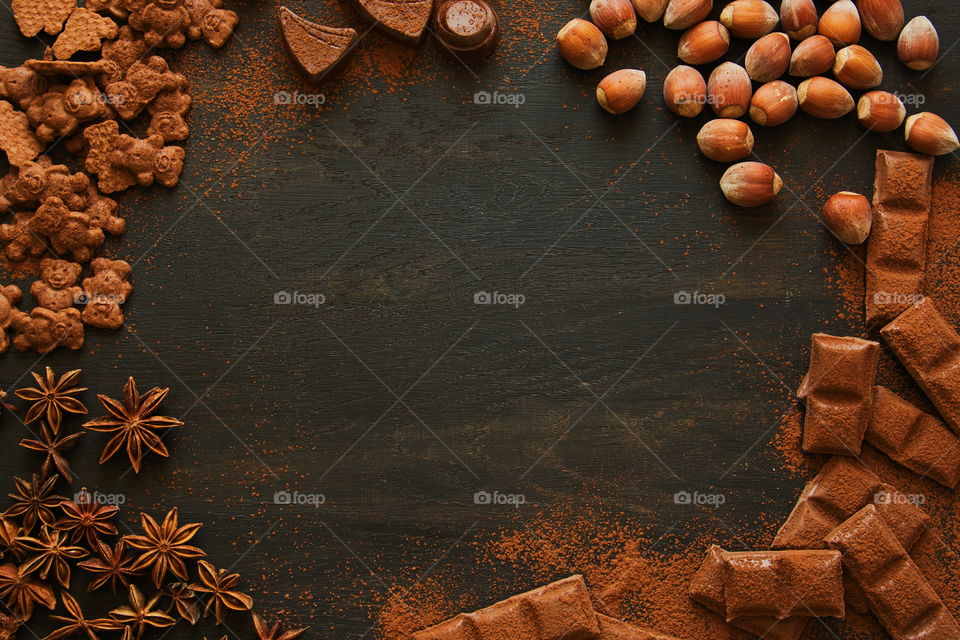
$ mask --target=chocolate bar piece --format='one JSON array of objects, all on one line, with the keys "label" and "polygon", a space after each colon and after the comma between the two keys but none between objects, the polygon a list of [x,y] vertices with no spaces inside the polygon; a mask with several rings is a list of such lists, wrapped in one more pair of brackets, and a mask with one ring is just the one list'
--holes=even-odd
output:
[{"label": "chocolate bar piece", "polygon": [[939,312],[930,298],[923,298],[905,311],[881,330],[881,334],[891,349],[930,399],[946,422],[954,432],[960,435],[960,336]]},{"label": "chocolate bar piece", "polygon": [[326,77],[334,74],[343,68],[353,51],[358,38],[355,30],[351,28],[338,28],[328,27],[308,21],[285,7],[281,6],[279,12],[282,39],[291,59],[298,70],[312,82],[317,83]]},{"label": "chocolate bar piece", "polygon": [[[724,550],[716,545],[712,545],[699,569],[692,579],[689,589],[689,594],[692,599],[725,618],[727,610],[724,576],[725,568],[723,558]],[[799,640],[809,622],[810,617],[797,617],[780,620],[767,616],[737,618],[729,623],[752,634],[768,640]]]},{"label": "chocolate bar piece", "polygon": [[818,333],[812,336],[809,369],[797,393],[806,406],[803,434],[803,450],[810,453],[849,455],[859,455],[869,418],[873,387],[879,355],[879,343],[854,337],[839,337]]},{"label": "chocolate bar piece", "polygon": [[407,44],[418,44],[422,38],[433,10],[433,0],[354,0],[354,4],[361,15],[373,23],[386,34]]},{"label": "chocolate bar piece", "polygon": [[638,627],[620,620],[598,613],[597,618],[599,622],[600,631],[598,640],[677,640],[677,638],[654,631]]},{"label": "chocolate bar piece", "polygon": [[960,481],[960,441],[941,419],[924,412],[886,387],[876,385],[870,422],[865,436],[867,441],[901,465],[922,476],[928,477],[954,490]]},{"label": "chocolate bar piece", "polygon": [[884,522],[874,505],[868,505],[827,535],[826,542],[832,548],[842,552],[844,567],[862,588],[874,614],[894,640],[955,640],[960,637],[960,627],[915,563]]},{"label": "chocolate bar piece", "polygon": [[412,634],[413,640],[497,640],[508,637],[512,640],[592,640],[601,630],[582,576],[575,575],[512,597],[480,610],[470,613],[462,613],[448,620]]},{"label": "chocolate bar piece", "polygon": [[869,326],[888,322],[923,295],[922,283],[926,264],[928,223],[931,200],[933,157],[883,150],[877,150],[876,162],[873,221],[866,252],[866,285],[865,289],[866,321]]}]

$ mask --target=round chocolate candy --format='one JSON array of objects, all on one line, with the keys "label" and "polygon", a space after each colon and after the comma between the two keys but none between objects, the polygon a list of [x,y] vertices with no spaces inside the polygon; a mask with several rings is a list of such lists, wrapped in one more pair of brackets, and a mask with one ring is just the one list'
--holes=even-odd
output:
[{"label": "round chocolate candy", "polygon": [[498,17],[493,8],[484,0],[444,0],[437,8],[434,19],[433,32],[437,45],[443,53],[454,59],[467,63],[479,61],[491,54],[498,42],[500,33]]}]

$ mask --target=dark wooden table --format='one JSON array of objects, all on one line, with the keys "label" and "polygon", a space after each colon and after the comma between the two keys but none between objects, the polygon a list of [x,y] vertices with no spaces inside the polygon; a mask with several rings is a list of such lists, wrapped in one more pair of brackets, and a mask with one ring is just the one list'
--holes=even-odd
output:
[{"label": "dark wooden table", "polygon": [[[324,107],[273,105],[265,92],[247,131],[228,136],[216,104],[197,101],[183,187],[124,195],[130,232],[108,250],[135,263],[135,294],[126,307],[130,328],[120,332],[90,331],[82,353],[7,354],[0,361],[3,388],[22,386],[30,369],[82,367],[91,414],[99,415],[94,392],[117,396],[126,377],[173,389],[164,409],[187,423],[169,438],[170,460],[149,457],[137,476],[120,459],[99,467],[100,434],[88,435],[71,459],[80,485],[125,497],[124,527],[134,527],[140,509],[157,516],[179,505],[183,520],[207,523],[199,537],[214,563],[241,571],[259,610],[314,627],[311,637],[361,638],[395,582],[409,581],[435,563],[465,562],[480,601],[490,601],[491,570],[478,562],[475,543],[500,527],[512,527],[562,500],[607,506],[657,530],[682,529],[690,510],[673,502],[677,491],[723,492],[728,499],[720,516],[734,528],[754,521],[759,511],[780,520],[792,506],[803,480],[784,473],[767,442],[804,370],[808,336],[813,331],[860,332],[861,325],[837,320],[838,293],[828,286],[836,246],[815,217],[826,194],[843,189],[871,193],[873,150],[903,147],[902,134],[865,134],[852,118],[826,123],[801,115],[784,127],[757,132],[757,157],[775,165],[787,185],[774,205],[748,212],[727,205],[717,187],[724,167],[699,155],[694,138],[704,118],[681,122],[662,109],[661,87],[679,35],[651,25],[637,40],[614,43],[606,70],[638,65],[649,73],[647,97],[634,113],[614,118],[599,110],[591,94],[603,72],[575,73],[546,44],[536,60],[503,54],[469,72],[425,47],[418,56],[443,72],[428,82],[363,96],[332,84]],[[908,15],[929,14],[940,30],[944,60],[927,74],[908,73],[895,59],[894,47],[865,38],[888,72],[884,87],[925,97],[924,107],[960,123],[952,90],[960,64],[960,20],[947,2],[908,1]],[[271,3],[235,2],[242,23],[236,40],[219,53],[195,44],[190,53],[210,70],[191,77],[199,96],[230,89],[231,78],[280,46]],[[4,477],[31,473],[38,459],[15,445],[27,431],[8,413],[0,430]],[[0,36],[0,61],[11,66],[43,49],[37,42],[21,39],[9,17]],[[304,1],[291,4],[305,13],[360,26],[348,9]],[[475,503],[477,491],[524,495],[520,509]],[[541,28],[550,35],[585,6],[562,2]],[[725,296],[721,306],[674,304],[683,291]],[[481,291],[522,295],[523,305],[474,304]],[[275,304],[277,292],[324,296],[323,305]],[[474,103],[480,91],[523,97],[523,105]],[[279,57],[274,82],[308,92]],[[505,34],[524,17],[507,5],[501,12]],[[219,637],[217,629],[179,630],[171,637]],[[230,631],[251,638],[246,618],[235,617]],[[363,46],[384,46],[382,37],[372,32]],[[268,134],[275,125],[290,131],[279,141]],[[290,492],[292,504],[275,504],[277,492]],[[533,586],[519,571],[515,584]]]}]

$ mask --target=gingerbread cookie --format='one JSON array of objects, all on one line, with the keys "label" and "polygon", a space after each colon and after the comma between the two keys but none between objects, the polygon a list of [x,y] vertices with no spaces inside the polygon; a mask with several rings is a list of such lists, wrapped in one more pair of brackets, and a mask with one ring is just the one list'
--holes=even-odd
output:
[{"label": "gingerbread cookie", "polygon": [[14,109],[13,105],[5,100],[0,100],[0,147],[5,153],[10,164],[14,166],[20,166],[34,159],[42,152],[44,147],[32,131],[26,114]]},{"label": "gingerbread cookie", "polygon": [[57,312],[37,306],[28,314],[15,310],[11,326],[19,332],[13,340],[14,348],[21,352],[33,349],[42,354],[48,353],[61,346],[74,351],[82,348],[84,341],[84,332],[80,311],[72,307]]},{"label": "gingerbread cookie", "polygon": [[130,14],[128,21],[133,28],[143,32],[144,39],[150,47],[163,46],[174,48],[181,48],[186,41],[186,33],[190,25],[190,15],[184,5],[182,0],[149,0],[142,8]]},{"label": "gingerbread cookie", "polygon": [[64,22],[77,9],[76,0],[12,0],[11,7],[14,14],[14,18],[22,34],[27,37],[34,37],[44,30],[50,36],[60,34]]},{"label": "gingerbread cookie", "polygon": [[165,186],[176,186],[183,168],[184,150],[177,146],[164,146],[163,138],[157,134],[141,140],[119,132],[119,124],[111,120],[89,126],[83,133],[90,147],[85,166],[88,171],[97,175],[99,190],[105,194],[123,190],[133,185],[150,186],[155,181]]},{"label": "gingerbread cookie", "polygon": [[82,319],[85,324],[106,329],[118,329],[123,325],[124,317],[121,307],[134,288],[128,281],[132,271],[130,264],[125,261],[97,258],[90,263],[95,275],[84,279],[82,285],[86,306],[82,314]]},{"label": "gingerbread cookie", "polygon": [[60,255],[69,255],[74,260],[81,263],[89,261],[92,257],[94,251],[104,243],[104,231],[95,224],[87,214],[77,211],[71,211],[60,198],[52,197],[44,201],[30,220],[30,227],[36,234],[46,237],[53,251]]},{"label": "gingerbread cookie", "polygon": [[8,285],[0,288],[0,354],[5,353],[8,349],[10,341],[6,331],[10,328],[18,314],[22,313],[15,307],[22,300],[22,293],[19,287],[12,285]]},{"label": "gingerbread cookie", "polygon": [[191,23],[187,33],[189,38],[194,40],[202,38],[211,46],[215,48],[220,48],[229,40],[238,22],[237,13],[222,8],[222,0],[183,0],[189,14]]},{"label": "gingerbread cookie", "polygon": [[67,60],[79,51],[93,51],[100,50],[103,39],[115,39],[118,34],[118,25],[108,17],[102,16],[82,6],[76,9],[68,19],[62,33],[58,37],[53,46],[53,51],[56,57],[61,60]]},{"label": "gingerbread cookie", "polygon": [[46,258],[41,261],[40,268],[40,279],[33,282],[30,291],[38,306],[55,311],[59,311],[73,306],[80,300],[84,290],[77,284],[82,273],[82,266],[77,263],[59,259]]}]

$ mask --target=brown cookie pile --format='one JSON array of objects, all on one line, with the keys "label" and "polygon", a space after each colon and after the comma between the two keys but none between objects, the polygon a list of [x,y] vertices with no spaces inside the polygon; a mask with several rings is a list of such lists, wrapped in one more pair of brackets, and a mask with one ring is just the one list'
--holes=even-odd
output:
[{"label": "brown cookie pile", "polygon": [[[17,309],[23,293],[13,284],[0,290],[0,354],[12,343],[16,349],[46,353],[60,346],[77,350],[84,344],[84,325],[108,329],[120,329],[124,318],[121,307],[132,291],[130,266],[126,261],[94,257],[108,236],[122,235],[127,228],[116,201],[107,196],[132,186],[177,185],[186,151],[169,143],[184,141],[190,134],[186,118],[191,105],[188,78],[171,70],[159,47],[180,48],[189,40],[203,40],[215,48],[225,45],[237,23],[237,14],[222,8],[222,0],[90,0],[81,8],[72,0],[16,0],[13,4],[14,16],[23,36],[35,37],[42,32],[56,38],[41,59],[27,60],[17,67],[0,67],[0,146],[12,168],[0,181],[0,204],[10,216],[0,223],[0,250],[7,261],[17,266],[31,261],[39,264],[40,276],[29,289],[37,307],[28,312]],[[76,171],[66,164],[57,164],[45,153],[55,147],[67,150],[84,170]],[[18,333],[12,340],[5,334],[9,328]],[[92,274],[83,278],[87,263]]]}]

